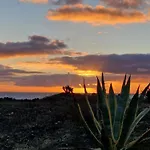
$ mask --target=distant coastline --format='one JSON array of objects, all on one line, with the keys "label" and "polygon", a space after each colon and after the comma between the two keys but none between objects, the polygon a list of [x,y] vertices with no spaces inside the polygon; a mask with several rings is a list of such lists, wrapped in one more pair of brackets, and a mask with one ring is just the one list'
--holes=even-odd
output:
[{"label": "distant coastline", "polygon": [[0,92],[0,98],[9,97],[9,98],[13,98],[17,100],[18,99],[32,99],[39,98],[39,99],[47,96],[51,96],[59,93],[50,93],[46,92],[48,93],[33,92]]},{"label": "distant coastline", "polygon": [[[60,94],[58,93],[60,92],[56,93],[48,92],[50,93],[46,92],[45,93],[39,92],[0,92],[0,98],[10,98],[18,100],[30,99],[28,100],[37,99],[35,98],[41,99],[48,96],[49,97],[50,96]],[[89,93],[89,95],[93,94],[94,93]],[[129,95],[132,97],[133,95],[134,94]],[[85,93],[81,93],[79,94],[83,94]],[[117,92],[116,94],[118,94]]]}]

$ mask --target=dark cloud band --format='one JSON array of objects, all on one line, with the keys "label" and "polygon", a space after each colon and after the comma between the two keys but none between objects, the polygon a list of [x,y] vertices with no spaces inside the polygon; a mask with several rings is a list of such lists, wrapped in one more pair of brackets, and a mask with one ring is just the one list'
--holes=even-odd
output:
[{"label": "dark cloud band", "polygon": [[131,74],[149,74],[150,76],[150,54],[125,54],[119,55],[115,54],[112,54],[108,55],[89,55],[78,57],[65,57],[50,59],[50,63],[58,63],[71,65],[75,67],[80,70],[88,70],[101,71],[109,73],[122,74],[126,73]]},{"label": "dark cloud band", "polygon": [[71,55],[69,56],[75,55],[79,55],[83,53],[77,52],[76,52],[68,50],[67,49],[68,46],[62,41],[58,40],[54,40],[48,39],[49,38],[43,36],[33,35],[34,36],[29,36],[29,40],[24,42],[14,42],[0,43],[0,56],[5,57],[21,56],[30,55]]}]

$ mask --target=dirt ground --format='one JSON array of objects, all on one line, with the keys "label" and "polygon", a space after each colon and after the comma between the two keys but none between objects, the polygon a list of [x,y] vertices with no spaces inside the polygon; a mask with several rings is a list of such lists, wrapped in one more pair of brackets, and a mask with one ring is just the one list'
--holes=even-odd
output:
[{"label": "dirt ground", "polygon": [[[0,99],[0,150],[54,150],[66,148],[79,149],[79,150],[98,147],[98,145],[93,138],[88,132],[85,128],[81,120],[77,109],[71,96],[63,94],[59,94],[41,99],[27,100],[15,100],[7,98],[3,99]],[[87,120],[90,122],[89,114],[87,110],[87,106],[84,99],[83,95],[76,95],[77,100],[80,102],[82,109]],[[143,123],[138,131],[140,133],[141,130],[150,127],[150,114],[146,119],[149,121],[143,121]],[[90,96],[90,102],[95,109],[96,95]]]}]

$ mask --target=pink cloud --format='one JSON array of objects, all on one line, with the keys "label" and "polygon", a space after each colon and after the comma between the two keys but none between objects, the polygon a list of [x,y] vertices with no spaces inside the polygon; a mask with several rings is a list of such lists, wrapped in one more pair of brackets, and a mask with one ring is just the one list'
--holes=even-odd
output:
[{"label": "pink cloud", "polygon": [[20,2],[28,2],[38,4],[44,4],[48,3],[48,0],[20,0]]}]

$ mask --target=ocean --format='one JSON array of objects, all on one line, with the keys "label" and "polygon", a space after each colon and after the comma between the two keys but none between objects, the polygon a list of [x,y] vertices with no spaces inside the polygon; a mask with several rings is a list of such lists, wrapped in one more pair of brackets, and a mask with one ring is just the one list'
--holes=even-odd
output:
[{"label": "ocean", "polygon": [[22,99],[27,99],[42,98],[48,96],[50,96],[58,93],[33,93],[19,92],[0,92],[0,98],[9,97],[9,98]]}]

